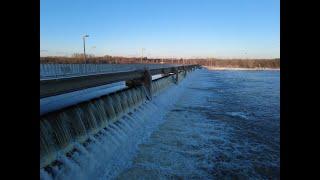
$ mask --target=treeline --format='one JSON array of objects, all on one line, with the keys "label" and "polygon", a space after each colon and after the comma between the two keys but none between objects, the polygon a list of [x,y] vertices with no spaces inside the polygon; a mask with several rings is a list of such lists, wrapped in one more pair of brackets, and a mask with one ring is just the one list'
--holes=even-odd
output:
[{"label": "treeline", "polygon": [[224,60],[218,59],[209,59],[211,60],[205,59],[201,59],[197,60],[198,63],[205,66],[217,67],[236,68],[280,68],[280,59],[222,59]]},{"label": "treeline", "polygon": [[[99,64],[134,64],[138,63],[151,64],[199,64],[205,66],[219,67],[236,68],[280,68],[280,59],[216,59],[212,58],[202,59],[181,59],[183,58],[177,59],[152,59],[145,57],[144,58],[138,57],[132,57],[110,56],[102,56],[98,57],[91,55],[86,55],[86,59],[88,63]],[[76,64],[85,63],[84,55],[80,54],[75,54],[70,57],[54,56],[44,57],[40,57],[40,63],[51,63]]]}]

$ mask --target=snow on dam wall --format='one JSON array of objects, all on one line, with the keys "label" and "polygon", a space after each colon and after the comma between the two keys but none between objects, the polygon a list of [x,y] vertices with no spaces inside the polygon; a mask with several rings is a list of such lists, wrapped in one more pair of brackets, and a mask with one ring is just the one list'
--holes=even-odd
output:
[{"label": "snow on dam wall", "polygon": [[[87,177],[99,176],[99,167],[104,174],[107,168],[111,178],[116,171],[114,164],[124,163],[118,159],[125,159],[126,155],[130,155],[130,148],[125,148],[142,140],[140,134],[148,132],[158,124],[162,116],[161,112],[173,105],[179,94],[178,88],[183,88],[184,78],[189,78],[185,72],[180,72],[178,78],[179,85],[176,84],[176,75],[172,75],[157,79],[152,81],[151,87],[153,100],[148,99],[148,94],[145,87],[142,85],[118,91],[84,102],[53,112],[51,112],[40,117],[40,173],[41,179],[65,179],[71,178],[81,179]],[[79,167],[84,166],[86,173],[79,175]],[[90,153],[88,148],[92,146],[96,147]],[[78,165],[72,164],[70,159],[77,163]],[[148,122],[149,126],[143,126]],[[111,167],[106,167],[106,161],[109,166]],[[119,158],[119,155],[124,157]]]}]

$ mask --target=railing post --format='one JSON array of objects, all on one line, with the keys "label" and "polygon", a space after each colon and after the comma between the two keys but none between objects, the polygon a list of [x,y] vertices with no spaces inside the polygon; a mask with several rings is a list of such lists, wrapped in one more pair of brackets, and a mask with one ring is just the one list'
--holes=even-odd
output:
[{"label": "railing post", "polygon": [[152,98],[152,77],[149,69],[145,68],[143,80],[143,83],[147,91],[148,97],[149,95],[148,99],[151,100]]},{"label": "railing post", "polygon": [[174,83],[178,84],[179,80],[179,72],[177,66],[174,70],[176,76],[175,80],[177,81]]},{"label": "railing post", "polygon": [[183,67],[183,71],[184,75],[183,73],[184,77],[186,77],[187,71],[186,67],[184,65]]},{"label": "railing post", "polygon": [[143,72],[143,77],[139,79],[127,80],[126,82],[126,86],[131,87],[132,87],[136,86],[141,85],[145,88],[147,97],[150,101],[152,98],[152,76],[149,69],[145,68]]}]

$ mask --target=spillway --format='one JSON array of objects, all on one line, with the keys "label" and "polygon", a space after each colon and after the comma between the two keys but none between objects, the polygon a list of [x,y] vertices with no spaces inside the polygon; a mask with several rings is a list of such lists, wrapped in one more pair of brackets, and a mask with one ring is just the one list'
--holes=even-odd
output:
[{"label": "spillway", "polygon": [[176,102],[181,95],[185,85],[193,78],[195,72],[191,73],[187,76],[185,72],[180,72],[177,80],[174,75],[166,76],[155,80],[151,82],[152,100],[148,96],[147,90],[143,85],[124,89],[97,97],[56,111],[45,114],[40,117],[40,178],[44,180],[55,179],[95,179],[102,177],[109,179],[115,177],[123,167],[128,166],[131,159],[137,149],[137,145],[145,141],[162,121],[165,114]]}]

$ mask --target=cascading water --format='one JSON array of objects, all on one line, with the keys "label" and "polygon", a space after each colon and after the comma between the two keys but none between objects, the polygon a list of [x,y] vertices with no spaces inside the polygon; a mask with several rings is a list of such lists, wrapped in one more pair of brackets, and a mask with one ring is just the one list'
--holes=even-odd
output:
[{"label": "cascading water", "polygon": [[[50,113],[41,117],[40,124],[40,177],[45,180],[50,179],[96,179],[100,177],[105,177],[112,178],[123,168],[127,166],[139,143],[143,142],[159,124],[167,109],[174,104],[175,100],[179,97],[179,93],[176,89],[182,88],[178,86],[174,86],[174,76],[168,76],[153,81],[151,86],[154,99],[149,101],[143,86],[139,86],[132,88],[119,91],[55,112]],[[185,77],[183,73],[179,73],[179,81]],[[160,96],[168,96],[168,92],[170,95],[170,101]],[[161,93],[166,87],[173,90]]]}]

